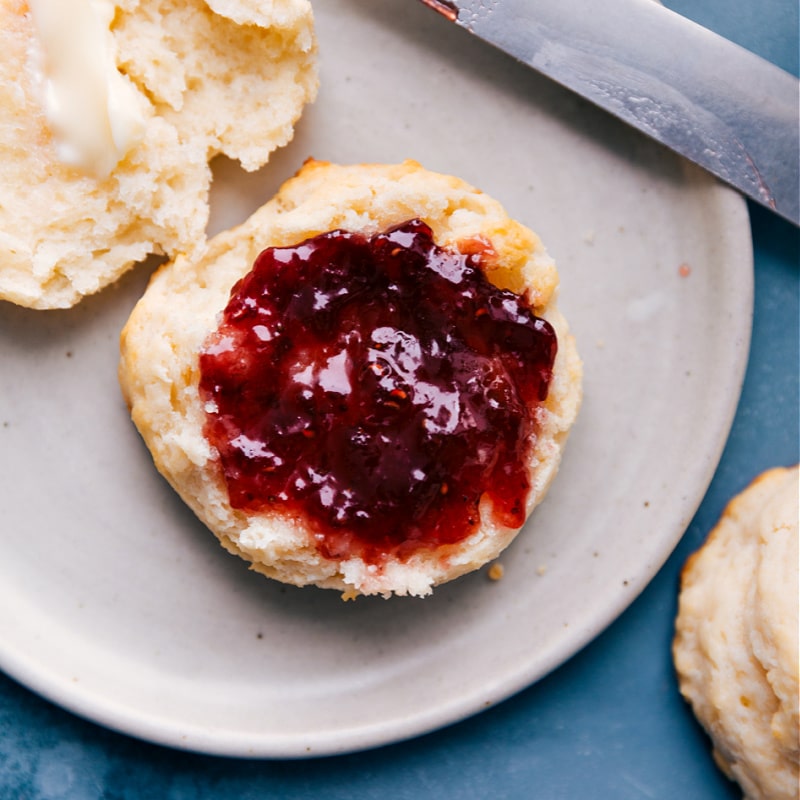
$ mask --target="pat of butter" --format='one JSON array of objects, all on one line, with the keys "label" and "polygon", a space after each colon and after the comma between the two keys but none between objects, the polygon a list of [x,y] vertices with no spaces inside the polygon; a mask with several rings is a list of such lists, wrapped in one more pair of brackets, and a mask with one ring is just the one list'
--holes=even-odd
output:
[{"label": "pat of butter", "polygon": [[105,0],[28,0],[42,52],[45,75],[45,113],[56,140],[58,156],[61,161],[99,178],[106,177],[144,135],[145,116],[142,98],[116,68],[114,43],[110,28],[114,13],[114,4]]}]

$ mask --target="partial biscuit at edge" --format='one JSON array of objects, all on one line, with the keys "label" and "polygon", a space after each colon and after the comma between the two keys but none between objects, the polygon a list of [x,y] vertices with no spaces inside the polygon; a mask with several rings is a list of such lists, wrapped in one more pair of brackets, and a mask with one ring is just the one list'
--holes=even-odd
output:
[{"label": "partial biscuit at edge", "polygon": [[767,470],[730,502],[702,548],[689,558],[683,570],[673,654],[681,691],[712,740],[715,760],[727,775],[739,782],[747,798],[777,800],[797,799],[800,756],[798,714],[798,467]]}]

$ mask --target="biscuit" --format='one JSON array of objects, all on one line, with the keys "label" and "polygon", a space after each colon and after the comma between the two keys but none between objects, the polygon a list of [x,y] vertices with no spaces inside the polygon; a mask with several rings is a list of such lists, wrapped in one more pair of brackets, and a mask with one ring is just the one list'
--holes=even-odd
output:
[{"label": "biscuit", "polygon": [[689,559],[683,571],[673,651],[681,692],[712,739],[715,759],[726,774],[739,782],[747,798],[769,800],[797,799],[799,789],[798,660],[798,467],[769,469],[729,503],[704,546]]},{"label": "biscuit", "polygon": [[496,557],[519,531],[496,523],[490,514],[482,514],[479,527],[462,542],[389,558],[377,568],[359,556],[335,558],[323,556],[304,522],[279,513],[246,513],[231,507],[217,454],[203,433],[207,415],[199,395],[199,354],[218,323],[233,286],[248,272],[263,248],[294,246],[314,236],[337,229],[373,234],[417,217],[430,227],[439,247],[473,247],[478,240],[494,252],[484,271],[491,283],[527,296],[537,315],[549,321],[558,335],[558,349],[547,399],[536,412],[539,430],[527,465],[531,487],[526,503],[528,513],[540,502],[558,468],[564,443],[580,405],[582,367],[565,320],[556,307],[557,269],[536,235],[508,217],[500,204],[457,178],[430,172],[411,160],[397,165],[341,166],[309,160],[295,177],[286,182],[275,197],[238,228],[216,235],[202,258],[180,257],[158,270],[127,323],[121,337],[120,383],[134,420],[161,473],[228,550],[251,562],[253,569],[282,582],[341,590],[345,596],[368,594],[428,595],[432,587],[475,569]]},{"label": "biscuit", "polygon": [[118,70],[135,90],[144,114],[144,135],[106,177],[96,177],[62,162],[44,110],[43,52],[25,0],[0,0],[0,298],[31,308],[68,307],[109,284],[150,253],[197,253],[205,246],[211,159],[219,153],[240,161],[248,171],[263,165],[273,150],[289,142],[304,105],[314,99],[317,87],[316,50],[311,9],[307,0],[279,0],[265,5],[237,0],[119,0],[111,26]]}]

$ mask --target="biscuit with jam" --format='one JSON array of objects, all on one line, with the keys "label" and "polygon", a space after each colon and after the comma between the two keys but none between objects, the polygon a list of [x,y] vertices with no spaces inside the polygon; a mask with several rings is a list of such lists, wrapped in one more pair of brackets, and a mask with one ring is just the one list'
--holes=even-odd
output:
[{"label": "biscuit with jam", "polygon": [[581,399],[581,362],[556,301],[559,274],[536,234],[509,218],[498,202],[456,178],[431,172],[417,164],[340,166],[311,160],[242,226],[214,237],[202,258],[180,257],[159,270],[122,331],[120,381],[133,418],[161,473],[228,550],[250,561],[254,570],[283,582],[337,589],[345,594],[428,595],[432,588],[492,561],[512,541],[554,477]]},{"label": "biscuit with jam", "polygon": [[[236,0],[86,0],[60,5],[60,0],[0,0],[0,298],[31,308],[68,307],[109,284],[150,253],[199,252],[205,245],[211,158],[222,153],[251,170],[264,164],[274,149],[287,143],[304,105],[315,97],[317,82],[313,18],[308,0],[276,0],[266,5]],[[105,152],[82,159],[73,139],[83,137],[92,143],[103,135],[112,145],[129,142],[108,164]],[[106,114],[81,113],[62,124],[48,115],[48,99],[59,92],[66,92],[54,108],[68,111],[84,101],[89,111],[108,109]],[[56,14],[68,15],[63,30]],[[105,101],[104,86],[114,84]],[[47,30],[56,46],[48,47]]]},{"label": "biscuit with jam", "polygon": [[800,724],[798,720],[798,494],[800,490],[798,467],[769,469],[730,502],[702,548],[689,559],[683,571],[673,653],[682,692],[712,740],[715,760],[729,777],[738,781],[749,800],[790,800],[798,798],[800,770]]}]

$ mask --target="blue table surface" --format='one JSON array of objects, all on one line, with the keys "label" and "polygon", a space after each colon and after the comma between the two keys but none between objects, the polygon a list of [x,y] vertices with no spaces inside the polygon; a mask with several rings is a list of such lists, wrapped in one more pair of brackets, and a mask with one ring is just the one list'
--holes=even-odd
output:
[{"label": "blue table surface", "polygon": [[[0,673],[0,800],[89,800],[223,798],[442,798],[738,798],[741,793],[716,770],[705,735],[678,694],[670,653],[679,572],[688,555],[700,545],[729,499],[765,468],[798,462],[798,376],[800,235],[796,228],[752,204],[750,208],[755,257],[755,313],[751,354],[740,404],[724,454],[705,498],[676,551],[642,595],[606,632],[546,679],[480,715],[417,739],[367,752],[311,761],[241,761],[174,751],[111,732],[60,709]],[[668,0],[667,5],[794,73],[798,73],[798,5],[796,0]]]}]

